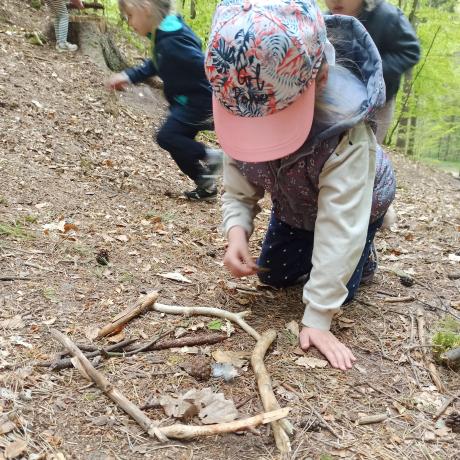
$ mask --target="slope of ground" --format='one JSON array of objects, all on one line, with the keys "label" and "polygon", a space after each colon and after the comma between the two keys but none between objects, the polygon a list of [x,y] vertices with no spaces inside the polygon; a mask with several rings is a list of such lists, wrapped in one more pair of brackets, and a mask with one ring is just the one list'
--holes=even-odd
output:
[{"label": "slope of ground", "polygon": [[[346,458],[351,459],[454,459],[460,450],[459,436],[444,426],[445,415],[460,408],[457,400],[437,422],[432,418],[447,397],[460,389],[458,372],[439,366],[438,371],[445,389],[442,393],[433,385],[424,358],[417,331],[417,309],[424,310],[426,343],[446,311],[459,318],[460,284],[452,274],[459,271],[460,182],[442,173],[394,157],[399,182],[396,203],[399,220],[392,230],[377,235],[381,268],[374,284],[362,291],[334,325],[334,332],[355,351],[359,364],[346,374],[327,367],[307,369],[295,363],[299,356],[295,341],[284,325],[302,316],[301,288],[274,291],[260,288],[253,279],[231,280],[222,265],[224,241],[219,232],[220,213],[218,204],[189,203],[180,194],[193,184],[180,174],[168,155],[152,142],[152,127],[160,124],[165,108],[160,94],[142,86],[120,95],[106,93],[102,84],[107,75],[82,55],[56,55],[52,46],[36,47],[28,43],[23,32],[43,27],[44,15],[29,8],[26,2],[7,0],[0,9],[0,431],[0,458],[6,456],[6,446],[22,438],[27,446],[22,458],[128,459],[269,459],[278,457],[270,430],[264,427],[251,432],[162,445],[148,438],[140,427],[75,370],[54,371],[34,364],[51,360],[61,348],[50,336],[50,327],[63,331],[79,343],[90,343],[84,335],[89,326],[102,326],[144,292],[159,289],[161,303],[214,306],[234,311],[251,309],[250,324],[260,332],[275,327],[279,336],[265,359],[282,406],[292,406],[290,417],[296,429],[292,441],[292,459]],[[98,368],[139,407],[153,396],[180,393],[189,389],[209,387],[242,404],[240,417],[263,411],[251,369],[244,371],[231,383],[214,378],[200,383],[183,370],[191,356],[175,349],[104,360]],[[188,335],[202,333],[212,318],[182,318],[149,313],[130,322],[122,333],[144,342],[171,328],[184,327]],[[197,350],[204,355],[214,350],[252,351],[254,340],[238,328],[225,342]],[[251,247],[256,255],[269,213],[268,201],[258,221]],[[357,425],[356,416],[386,414],[386,420],[377,424]],[[177,271],[192,281],[183,284],[157,275]],[[149,417],[171,424],[160,409],[149,409]],[[109,265],[99,265],[95,257],[102,250],[108,251]],[[319,423],[312,408],[318,411],[339,438]],[[411,287],[401,284],[401,270],[415,281]],[[5,429],[6,415],[15,422],[15,430]]]}]

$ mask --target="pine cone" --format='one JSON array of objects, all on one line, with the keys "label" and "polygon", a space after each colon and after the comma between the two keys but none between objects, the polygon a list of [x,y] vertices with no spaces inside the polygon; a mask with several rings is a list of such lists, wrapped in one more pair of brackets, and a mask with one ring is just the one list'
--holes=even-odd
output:
[{"label": "pine cone", "polygon": [[209,361],[206,357],[198,356],[191,359],[187,362],[181,365],[182,369],[186,371],[186,372],[197,380],[208,380],[211,375],[211,366]]},{"label": "pine cone", "polygon": [[460,413],[458,412],[452,412],[445,420],[445,422],[446,426],[450,427],[454,433],[460,433]]}]

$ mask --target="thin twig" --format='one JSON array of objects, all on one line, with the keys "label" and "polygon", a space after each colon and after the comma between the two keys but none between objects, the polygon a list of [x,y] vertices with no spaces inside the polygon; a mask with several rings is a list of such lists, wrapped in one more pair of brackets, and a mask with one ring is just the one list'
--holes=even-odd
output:
[{"label": "thin twig", "polygon": [[307,405],[312,412],[318,419],[323,426],[334,435],[337,439],[341,440],[341,437],[332,427],[322,416],[311,404],[309,401],[304,398],[303,397],[301,393],[299,392],[289,384],[285,382],[284,381],[281,385],[289,391],[295,394],[301,398],[303,402]]},{"label": "thin twig", "polygon": [[456,399],[460,397],[460,391],[457,392],[457,393],[447,398],[440,408],[438,410],[434,416],[434,420],[437,420],[446,410]]}]

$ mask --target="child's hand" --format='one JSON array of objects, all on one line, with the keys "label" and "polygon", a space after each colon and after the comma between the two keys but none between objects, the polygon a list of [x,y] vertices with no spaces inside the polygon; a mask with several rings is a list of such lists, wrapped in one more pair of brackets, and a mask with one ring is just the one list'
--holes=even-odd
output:
[{"label": "child's hand", "polygon": [[231,228],[228,235],[229,243],[224,259],[224,264],[235,277],[239,277],[251,275],[257,272],[258,268],[254,260],[249,253],[249,251],[246,234],[245,230],[241,226],[236,226]]},{"label": "child's hand", "polygon": [[106,89],[111,90],[125,90],[130,83],[129,79],[127,75],[123,73],[116,73],[118,74],[113,74],[105,84]]},{"label": "child's hand", "polygon": [[356,359],[350,349],[343,344],[329,331],[306,327],[303,327],[300,333],[299,339],[301,348],[305,351],[309,349],[312,346],[316,347],[328,360],[332,367],[340,369],[344,371],[352,368],[353,364]]},{"label": "child's hand", "polygon": [[70,3],[74,6],[79,9],[83,9],[84,7],[82,0],[71,0]]}]

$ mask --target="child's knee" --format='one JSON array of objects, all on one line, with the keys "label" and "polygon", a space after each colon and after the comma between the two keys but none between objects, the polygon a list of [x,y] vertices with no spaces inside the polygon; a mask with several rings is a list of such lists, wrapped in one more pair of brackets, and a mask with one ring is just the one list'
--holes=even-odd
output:
[{"label": "child's knee", "polygon": [[156,136],[156,141],[159,146],[163,149],[169,151],[171,148],[172,143],[171,142],[171,135],[164,130],[160,129]]}]

